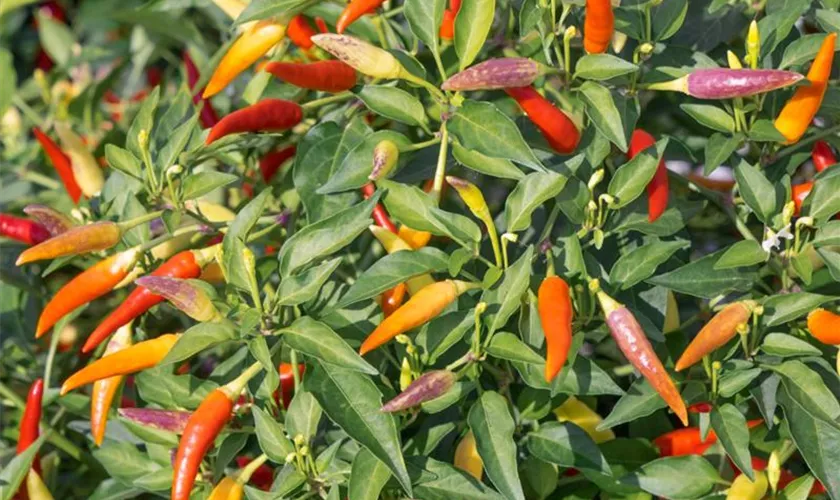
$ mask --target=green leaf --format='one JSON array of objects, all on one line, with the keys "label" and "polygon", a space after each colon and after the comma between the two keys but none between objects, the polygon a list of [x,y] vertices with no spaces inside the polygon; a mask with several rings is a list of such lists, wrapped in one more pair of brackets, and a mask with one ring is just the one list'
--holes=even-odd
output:
[{"label": "green leaf", "polygon": [[352,438],[365,447],[387,466],[409,496],[412,496],[412,489],[402,452],[396,424],[392,415],[380,411],[383,401],[383,395],[369,377],[359,373],[316,363],[315,369],[310,374],[308,370],[304,388],[313,394],[329,418]]},{"label": "green leaf", "polygon": [[491,335],[506,324],[509,318],[519,309],[521,297],[525,294],[530,283],[531,269],[531,261],[534,250],[533,246],[529,246],[522,256],[505,271],[502,283],[496,288],[489,290],[485,290],[480,300],[488,305],[483,320]]},{"label": "green leaf", "polygon": [[316,435],[323,412],[317,401],[311,393],[302,391],[298,391],[293,398],[290,404],[286,415],[285,420],[289,435],[294,437],[299,435],[303,437],[306,442],[310,442]]},{"label": "green leaf", "polygon": [[494,177],[505,179],[521,180],[526,175],[509,160],[501,158],[495,158],[484,155],[476,151],[465,148],[455,141],[452,145],[452,153],[454,158],[460,163],[466,167],[477,172]]},{"label": "green leaf", "polygon": [[[782,59],[778,66],[778,69],[785,69],[789,67],[803,65],[813,60],[827,35],[827,34],[819,34],[805,35],[789,44],[785,49]],[[818,17],[820,12],[826,11],[818,11]]]},{"label": "green leaf", "polygon": [[[11,104],[15,95],[17,86],[18,78],[15,68],[12,54],[5,48],[0,48],[0,74],[5,75],[0,84],[0,117],[4,116],[8,108]],[[0,13],[4,10],[0,7]]]},{"label": "green leaf", "polygon": [[277,16],[287,21],[300,11],[317,2],[310,0],[252,0],[235,20],[234,25],[240,25],[246,22],[271,18]]},{"label": "green leaf", "polygon": [[604,474],[611,475],[610,467],[596,444],[586,432],[577,425],[570,422],[552,422],[541,426],[538,430],[528,435],[528,450],[536,457],[547,462],[556,464],[562,467],[593,470]]},{"label": "green leaf", "polygon": [[455,498],[466,500],[502,500],[502,496],[468,474],[447,463],[438,461],[431,458],[415,456],[408,459],[409,463],[424,472],[415,483],[416,498],[426,500],[449,500]]},{"label": "green leaf", "polygon": [[259,218],[263,214],[264,208],[271,194],[270,190],[265,190],[247,204],[237,215],[225,235],[222,246],[223,253],[222,264],[227,282],[232,285],[243,290],[249,290],[249,272],[242,257],[248,235],[255,226]]},{"label": "green leaf", "polygon": [[382,141],[388,140],[394,143],[401,149],[409,146],[411,142],[402,134],[388,130],[381,130],[366,137],[352,148],[340,162],[338,168],[334,170],[326,184],[316,190],[318,194],[330,194],[359,188],[368,183],[373,163],[374,148]]},{"label": "green leaf", "polygon": [[828,169],[815,178],[814,186],[810,194],[803,205],[803,213],[812,217],[819,223],[826,221],[840,211],[840,176]]},{"label": "green leaf", "polygon": [[494,334],[486,350],[488,354],[496,358],[527,363],[544,364],[545,360],[540,355],[535,352],[517,336],[511,333],[503,332]]},{"label": "green leaf", "polygon": [[528,175],[518,183],[508,196],[505,206],[505,219],[507,223],[507,232],[515,232],[522,231],[530,227],[532,213],[548,200],[557,196],[566,185],[567,177],[553,172],[536,172]]},{"label": "green leaf", "polygon": [[840,404],[818,374],[799,360],[788,360],[781,364],[770,368],[780,375],[783,386],[787,394],[807,411],[816,418],[821,419],[840,429],[837,419],[840,415]]},{"label": "green leaf", "polygon": [[732,397],[740,392],[748,386],[762,374],[761,368],[753,368],[751,369],[742,369],[725,372],[720,378],[719,392],[724,397]]},{"label": "green leaf", "polygon": [[467,397],[470,393],[476,389],[476,383],[469,381],[465,382],[457,382],[444,394],[428,401],[422,402],[421,407],[424,412],[432,414],[441,412]]},{"label": "green leaf", "polygon": [[653,39],[657,41],[661,41],[669,38],[675,35],[683,24],[686,18],[688,11],[688,0],[668,0],[670,1],[661,3],[651,9],[651,15]]},{"label": "green leaf", "polygon": [[805,341],[788,334],[780,333],[770,333],[765,336],[761,348],[766,353],[773,356],[785,357],[798,356],[821,356],[821,350]]},{"label": "green leaf", "polygon": [[677,292],[710,299],[718,295],[734,291],[746,291],[751,288],[757,275],[750,271],[739,269],[716,270],[714,266],[723,252],[716,252],[667,273],[647,279],[646,282],[651,284],[665,287]]},{"label": "green leaf", "polygon": [[726,133],[733,133],[735,129],[734,119],[725,111],[714,105],[698,104],[681,104],[680,108],[692,117],[696,121],[700,124],[715,130]]},{"label": "green leaf", "polygon": [[587,81],[580,87],[581,97],[586,105],[586,113],[597,129],[602,134],[614,144],[623,152],[627,151],[627,142],[628,138],[622,118],[613,95],[606,87],[592,81]]},{"label": "green leaf", "polygon": [[[832,32],[840,32],[840,12],[837,12],[838,5],[834,5],[833,10],[823,9],[818,9],[816,12],[816,19],[820,25],[825,31]],[[830,9],[827,2],[823,0],[823,5]]]},{"label": "green leaf", "polygon": [[[128,442],[119,442],[108,440],[99,448],[92,452],[94,457],[105,469],[108,475],[124,482],[131,483],[147,475],[165,469],[152,460],[145,454],[139,451],[135,444]],[[173,472],[169,469],[170,480]]]},{"label": "green leaf", "polygon": [[328,326],[305,315],[289,326],[277,331],[276,334],[282,335],[285,342],[292,348],[315,358],[324,363],[333,365],[349,370],[375,375],[378,371],[357,354],[343,339]]},{"label": "green leaf", "polygon": [[154,115],[158,105],[160,94],[160,86],[153,89],[149,95],[145,98],[128,131],[126,138],[126,148],[137,158],[143,158],[143,148],[140,147],[139,140],[141,131],[151,136],[154,122]]},{"label": "green leaf", "polygon": [[635,156],[616,171],[611,180],[608,189],[608,193],[615,198],[614,208],[621,208],[629,204],[640,196],[652,179],[667,147],[669,140],[665,138]]},{"label": "green leaf", "polygon": [[840,221],[831,221],[822,225],[818,228],[815,236],[812,242],[815,248],[819,248],[825,246],[836,246],[840,245]]},{"label": "green leaf", "polygon": [[661,397],[645,379],[638,378],[616,404],[610,413],[597,427],[598,430],[604,430],[648,416],[659,410],[667,407],[667,405]]},{"label": "green leaf", "polygon": [[371,213],[380,196],[376,193],[366,201],[347,208],[327,218],[309,225],[298,231],[283,244],[278,256],[280,273],[282,277],[289,277],[305,266],[330,255],[343,248],[363,232],[373,221]]},{"label": "green leaf", "polygon": [[36,11],[38,33],[41,45],[46,53],[60,66],[67,66],[71,59],[73,47],[77,44],[76,38],[71,30],[66,24],[55,19],[48,15],[44,15],[40,11]]},{"label": "green leaf", "polygon": [[697,498],[707,494],[717,485],[723,482],[716,470],[707,460],[700,456],[693,455],[676,457],[666,457],[644,464],[636,471],[629,474],[621,479],[621,484],[634,485],[656,496],[667,498]]},{"label": "green leaf", "polygon": [[764,262],[769,258],[769,254],[764,251],[760,243],[754,240],[744,240],[734,244],[726,250],[714,266],[715,270],[719,270],[742,267],[747,267]]},{"label": "green leaf", "polygon": [[134,377],[141,397],[145,402],[154,403],[167,408],[186,408],[195,409],[211,391],[217,388],[217,384],[209,380],[201,380],[189,375],[177,376],[171,374],[171,368],[163,367],[155,367],[143,371]]},{"label": "green leaf", "polygon": [[441,272],[446,270],[448,266],[448,256],[443,252],[435,248],[427,247],[414,251],[399,251],[383,257],[377,261],[358,278],[334,307],[336,309],[340,309],[369,298],[374,297],[415,276],[432,272]]},{"label": "green leaf", "polygon": [[230,323],[205,322],[196,325],[188,329],[176,342],[163,360],[158,365],[162,366],[173,364],[188,359],[194,355],[206,349],[235,338],[236,332],[234,326]]},{"label": "green leaf", "polygon": [[234,175],[212,171],[206,171],[190,175],[185,178],[182,184],[183,194],[183,200],[194,200],[217,189],[237,181],[239,177]]},{"label": "green leaf", "polygon": [[748,134],[751,140],[762,142],[784,142],[786,141],[785,137],[781,134],[772,121],[764,119],[760,119],[755,122],[750,129]]},{"label": "green leaf", "polygon": [[[357,94],[370,110],[387,118],[413,126],[419,126],[425,129],[427,121],[425,110],[423,105],[417,97],[397,87],[381,85],[366,85]],[[430,3],[443,3],[439,0]]]},{"label": "green leaf", "polygon": [[[449,120],[447,124],[448,130],[456,136],[463,147],[490,157],[507,159],[538,171],[546,171],[525,141],[515,123],[491,103],[467,100]],[[464,5],[457,18],[465,17]]]},{"label": "green leaf", "polygon": [[816,252],[825,264],[832,278],[836,281],[840,281],[840,253],[832,251],[826,248],[821,248],[816,250]]},{"label": "green leaf", "polygon": [[334,273],[343,260],[341,257],[337,257],[296,275],[288,277],[282,281],[277,291],[278,305],[298,305],[306,302],[316,297],[326,282]]},{"label": "green leaf", "polygon": [[361,449],[354,459],[351,466],[348,488],[348,497],[361,500],[379,500],[381,492],[390,478],[391,474],[387,466],[379,460],[367,449]]},{"label": "green leaf", "polygon": [[751,165],[745,161],[741,161],[735,169],[735,175],[739,191],[745,202],[755,213],[759,219],[766,224],[770,224],[772,218],[784,202],[783,197],[784,191],[777,189],[778,185],[774,185],[758,168]]},{"label": "green leaf", "polygon": [[270,460],[279,464],[284,464],[287,456],[295,451],[294,445],[286,435],[282,424],[274,420],[274,418],[264,410],[257,406],[253,406],[252,411],[254,418],[257,438],[262,451],[267,454]]},{"label": "green leaf", "polygon": [[769,327],[781,325],[805,316],[814,309],[829,301],[833,300],[833,297],[805,292],[794,293],[772,296],[766,299],[763,303],[765,310],[762,320]]},{"label": "green leaf", "polygon": [[744,138],[742,134],[726,135],[719,133],[714,133],[708,140],[705,147],[704,154],[705,161],[704,168],[704,175],[708,175],[715,171],[719,166],[726,162],[737,149]]},{"label": "green leaf", "polygon": [[477,450],[481,458],[488,477],[499,492],[508,499],[524,500],[524,495],[518,473],[517,466],[517,450],[513,437],[515,425],[509,411],[507,401],[504,397],[493,391],[485,391],[469,410],[468,423],[475,437]]},{"label": "green leaf", "polygon": [[610,283],[620,284],[620,289],[625,290],[650,277],[660,265],[668,261],[674,253],[689,246],[689,242],[682,240],[667,242],[657,241],[639,247],[621,256],[615,263],[610,272]]},{"label": "green leaf", "polygon": [[463,0],[455,21],[454,46],[460,62],[459,67],[461,71],[471,65],[482,48],[493,24],[496,4],[495,0]]},{"label": "green leaf", "polygon": [[105,156],[108,163],[111,167],[139,180],[144,180],[143,168],[139,159],[134,156],[130,151],[111,144],[106,144],[105,149]]},{"label": "green leaf", "polygon": [[437,53],[439,49],[438,44],[438,35],[446,6],[446,0],[406,0],[405,4],[405,15],[412,33],[420,40],[426,44],[432,52]]},{"label": "green leaf", "polygon": [[608,54],[588,54],[579,59],[575,67],[575,77],[590,80],[606,80],[620,76],[638,71],[638,66],[621,58]]},{"label": "green leaf", "polygon": [[[0,499],[5,500],[11,500],[17,492],[20,485],[24,483],[27,474],[31,468],[37,454],[39,450],[50,434],[49,432],[41,435],[21,453],[15,455],[4,467],[0,474]],[[26,488],[24,485],[24,492]]]},{"label": "green leaf", "polygon": [[720,406],[715,406],[710,414],[711,426],[723,446],[726,453],[737,467],[754,482],[755,476],[751,463],[751,456],[749,448],[750,438],[746,417],[733,405],[729,403]]}]

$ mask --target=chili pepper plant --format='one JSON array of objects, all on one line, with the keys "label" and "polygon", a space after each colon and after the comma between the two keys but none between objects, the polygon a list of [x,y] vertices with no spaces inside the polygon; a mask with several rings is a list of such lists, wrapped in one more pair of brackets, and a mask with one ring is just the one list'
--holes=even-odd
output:
[{"label": "chili pepper plant", "polygon": [[840,220],[840,133],[840,87],[834,61],[840,24],[839,0],[345,0],[72,1],[6,0],[0,11],[0,498],[343,499],[520,499],[623,498],[840,499]]}]

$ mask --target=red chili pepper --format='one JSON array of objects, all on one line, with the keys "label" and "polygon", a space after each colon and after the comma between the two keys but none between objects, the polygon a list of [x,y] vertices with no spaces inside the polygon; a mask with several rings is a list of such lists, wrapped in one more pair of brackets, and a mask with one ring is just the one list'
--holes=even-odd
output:
[{"label": "red chili pepper", "polygon": [[443,17],[439,31],[439,35],[442,40],[449,41],[453,40],[454,36],[454,25],[456,17],[456,13],[449,9],[445,9]]},{"label": "red chili pepper", "polygon": [[257,103],[229,114],[220,120],[218,124],[211,129],[206,141],[208,145],[225,136],[236,133],[267,131],[280,131],[289,129],[300,123],[303,117],[303,110],[296,102],[279,99],[265,99]]},{"label": "red chili pepper", "polygon": [[837,160],[829,144],[824,141],[817,141],[814,146],[812,153],[812,159],[817,172],[822,172],[827,168],[837,163]]},{"label": "red chili pepper", "polygon": [[701,403],[696,403],[689,406],[688,409],[689,413],[709,413],[713,410],[713,405],[708,402],[699,402]]},{"label": "red chili pepper", "polygon": [[407,292],[407,286],[404,282],[382,293],[380,299],[383,316],[387,318],[402,306]]},{"label": "red chili pepper", "polygon": [[337,33],[342,34],[349,26],[363,15],[373,11],[382,5],[385,0],[352,0],[345,8],[339,17],[336,24]]},{"label": "red chili pepper", "polygon": [[0,214],[0,236],[9,238],[30,245],[35,245],[50,238],[51,234],[44,226],[34,221],[6,214]]},{"label": "red chili pepper", "polygon": [[[38,439],[39,433],[39,426],[41,418],[44,384],[43,379],[39,378],[32,383],[29,389],[25,408],[20,422],[19,435],[16,451],[17,456],[22,453],[33,443]],[[40,474],[41,470],[40,459],[36,456],[32,466],[34,470]]]},{"label": "red chili pepper", "polygon": [[265,66],[264,70],[292,85],[306,89],[335,93],[351,89],[356,85],[357,77],[355,70],[343,62],[336,60],[329,60],[310,63],[298,63],[270,62]]},{"label": "red chili pepper", "polygon": [[210,100],[201,98],[205,88],[199,89],[195,88],[200,78],[200,74],[196,65],[189,54],[188,50],[184,50],[183,55],[183,62],[185,67],[188,85],[191,90],[195,91],[193,98],[193,103],[197,105],[201,102],[203,102],[200,113],[199,118],[203,128],[211,128],[219,122],[219,118]]},{"label": "red chili pepper", "polygon": [[[647,186],[649,221],[654,222],[662,215],[667,208],[669,196],[669,182],[668,173],[664,159],[660,159],[655,174]],[[656,141],[650,134],[640,129],[635,129],[632,135],[630,146],[628,152],[628,157],[632,159],[644,150],[655,145]]]},{"label": "red chili pepper", "polygon": [[268,183],[285,162],[296,154],[296,147],[292,145],[279,150],[272,151],[261,158],[259,163],[259,167],[264,181]]},{"label": "red chili pepper", "polygon": [[125,278],[134,266],[139,256],[138,250],[132,249],[120,253],[103,260],[84,271],[60,289],[44,308],[39,318],[36,330],[36,338],[41,337],[62,318],[77,308],[108,293]]},{"label": "red chili pepper", "polygon": [[329,33],[329,29],[327,25],[325,20],[321,17],[319,16],[315,18],[316,27],[317,26],[320,33]]},{"label": "red chili pepper", "polygon": [[[386,210],[381,203],[377,203],[372,212],[372,216],[376,224],[396,234],[399,232],[397,228],[390,218]],[[368,183],[361,188],[364,198],[367,199],[371,197],[375,192],[375,188],[372,183]]]},{"label": "red chili pepper", "polygon": [[[653,440],[654,445],[658,448],[662,457],[690,455],[701,455],[710,447],[717,442],[717,437],[713,430],[709,432],[705,440],[701,440],[701,435],[699,427],[688,427],[668,432],[660,436]],[[747,421],[748,428],[751,429],[765,422],[760,419]]]},{"label": "red chili pepper", "polygon": [[799,215],[805,200],[810,194],[814,186],[814,182],[810,181],[799,184],[792,185],[792,199],[795,205],[795,215]]},{"label": "red chili pepper", "polygon": [[586,4],[584,26],[584,48],[588,54],[605,53],[611,41],[614,29],[614,14],[612,9],[611,0],[586,0]]},{"label": "red chili pepper", "polygon": [[573,308],[568,284],[562,279],[556,276],[549,276],[543,280],[538,292],[538,311],[546,342],[546,355],[545,376],[546,382],[551,382],[561,370],[566,361],[572,340],[572,326]]},{"label": "red chili pepper", "polygon": [[563,155],[574,151],[580,139],[580,134],[572,120],[562,111],[541,95],[532,87],[518,87],[505,89],[508,95],[514,98],[529,118],[539,129],[552,148]]},{"label": "red chili pepper", "polygon": [[288,24],[286,34],[293,44],[302,49],[307,50],[311,49],[314,45],[310,38],[318,33],[311,27],[311,26],[305,16],[301,15],[295,15]]},{"label": "red chili pepper", "polygon": [[63,183],[66,190],[74,203],[78,203],[81,196],[81,189],[75,179],[70,158],[65,154],[57,144],[37,127],[33,127],[33,133],[56,170]]},{"label": "red chili pepper", "polygon": [[[163,297],[155,294],[143,287],[136,287],[129,295],[89,336],[82,348],[82,353],[87,353],[93,350],[104,340],[119,328],[140,316],[154,306],[164,301]],[[212,259],[212,247],[203,250],[193,251],[189,250],[181,252],[171,257],[154,271],[151,276],[179,278],[184,279],[194,279],[200,276],[204,265]]]},{"label": "red chili pepper", "polygon": [[[262,463],[251,476],[249,483],[261,490],[266,491],[270,490],[274,480],[272,467]],[[237,456],[236,461],[237,467],[241,469],[247,466],[253,459],[245,456]]]},{"label": "red chili pepper", "polygon": [[[280,385],[278,390],[275,394],[275,400],[279,402],[282,401],[283,407],[288,408],[294,395],[294,391],[295,387],[294,382],[293,365],[289,363],[281,363],[278,368],[280,379]],[[298,369],[299,377],[303,377],[305,370],[305,364],[298,364]]]}]

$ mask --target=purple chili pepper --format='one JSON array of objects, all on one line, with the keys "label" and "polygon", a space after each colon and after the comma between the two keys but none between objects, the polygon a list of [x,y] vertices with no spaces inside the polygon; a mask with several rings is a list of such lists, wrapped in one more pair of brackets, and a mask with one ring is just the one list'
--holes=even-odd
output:
[{"label": "purple chili pepper", "polygon": [[767,92],[789,86],[804,78],[801,74],[784,70],[762,69],[757,70],[747,69],[732,69],[718,68],[716,69],[698,69],[676,80],[649,85],[647,89],[654,90],[679,91],[700,99],[724,99],[750,96]]},{"label": "purple chili pepper", "polygon": [[182,433],[191,415],[191,412],[185,411],[163,410],[146,408],[119,408],[118,413],[121,417],[134,423],[150,427],[161,430],[177,433]]},{"label": "purple chili pepper", "polygon": [[436,398],[444,394],[452,387],[456,380],[455,374],[446,370],[429,371],[422,375],[408,386],[403,392],[382,406],[381,411],[386,412],[395,412],[404,410],[418,405],[422,403]]},{"label": "purple chili pepper", "polygon": [[529,86],[540,76],[544,73],[543,68],[536,62],[527,58],[499,58],[486,61],[465,70],[453,76],[443,83],[442,89],[449,91],[463,91],[497,89]]},{"label": "purple chili pepper", "polygon": [[156,294],[164,297],[180,310],[199,322],[213,321],[219,317],[219,313],[205,291],[188,280],[159,276],[146,276],[135,280],[136,284]]},{"label": "purple chili pepper", "polygon": [[75,223],[67,216],[47,206],[39,204],[29,204],[22,211],[30,216],[46,228],[53,237],[66,231],[75,226]]}]

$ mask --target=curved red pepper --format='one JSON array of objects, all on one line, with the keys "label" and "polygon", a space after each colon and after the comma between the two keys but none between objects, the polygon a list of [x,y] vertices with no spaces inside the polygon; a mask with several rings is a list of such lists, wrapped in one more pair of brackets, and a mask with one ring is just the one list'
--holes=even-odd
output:
[{"label": "curved red pepper", "polygon": [[349,26],[363,15],[369,13],[373,12],[384,3],[385,0],[352,0],[345,8],[339,17],[336,24],[337,33],[342,34]]},{"label": "curved red pepper", "polygon": [[30,245],[35,245],[44,241],[51,237],[51,233],[42,225],[34,221],[6,214],[0,214],[0,236],[9,238]]},{"label": "curved red pepper", "polygon": [[33,127],[33,133],[56,170],[63,183],[66,190],[74,203],[78,203],[82,193],[80,188],[76,181],[74,176],[70,159],[52,139],[41,131],[38,127]]},{"label": "curved red pepper", "polygon": [[[395,234],[398,234],[398,230],[395,224],[393,223],[384,207],[381,203],[377,203],[372,212],[372,216],[377,225],[386,229]],[[364,198],[367,199],[374,194],[375,188],[372,183],[368,183],[361,188]]]},{"label": "curved red pepper", "polygon": [[336,60],[329,60],[310,63],[298,63],[270,62],[263,69],[285,82],[300,88],[336,93],[351,89],[356,85],[357,78],[356,71],[351,67],[343,62]]},{"label": "curved red pepper", "polygon": [[822,172],[827,168],[837,163],[837,160],[829,144],[824,141],[817,141],[814,146],[812,153],[812,160],[817,172]]},{"label": "curved red pepper", "polygon": [[[43,379],[39,378],[32,383],[29,389],[25,408],[20,423],[18,442],[16,448],[16,454],[21,454],[33,443],[39,438],[39,428],[42,410],[42,404],[44,385]],[[36,457],[33,462],[32,466],[36,472],[41,473],[40,459]]]},{"label": "curved red pepper", "polygon": [[268,131],[282,131],[291,128],[300,123],[303,117],[303,111],[300,105],[294,102],[280,99],[266,99],[257,103],[234,112],[224,117],[211,129],[206,141],[207,145],[225,136],[236,133]]},{"label": "curved red pepper", "polygon": [[293,44],[302,49],[307,50],[311,49],[314,45],[310,38],[318,33],[311,27],[311,26],[305,16],[301,15],[295,15],[288,24],[286,34]]},{"label": "curved red pepper", "polygon": [[[647,186],[649,222],[654,222],[662,215],[667,208],[669,196],[669,181],[668,174],[664,159],[660,159],[655,174]],[[630,145],[628,152],[628,157],[633,158],[641,152],[649,147],[654,146],[656,142],[652,135],[640,129],[635,129],[632,135]]]},{"label": "curved red pepper", "polygon": [[263,179],[267,184],[271,180],[280,168],[285,162],[296,154],[296,147],[293,145],[282,149],[274,151],[268,153],[260,159],[259,166]]},{"label": "curved red pepper", "polygon": [[580,139],[580,133],[572,120],[562,111],[541,95],[532,87],[518,87],[505,89],[508,95],[515,99],[519,105],[537,127],[553,149],[562,154],[567,154],[574,151]]}]

